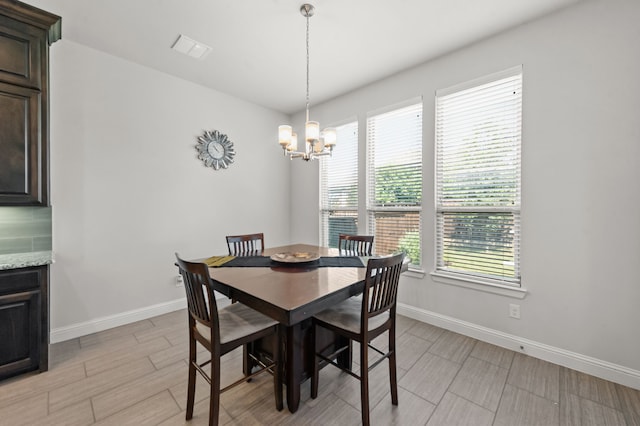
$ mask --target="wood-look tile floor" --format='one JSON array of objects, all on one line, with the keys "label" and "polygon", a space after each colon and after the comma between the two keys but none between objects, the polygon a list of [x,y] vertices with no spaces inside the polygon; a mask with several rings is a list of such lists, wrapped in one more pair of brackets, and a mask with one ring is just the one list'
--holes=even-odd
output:
[{"label": "wood-look tile floor", "polygon": [[[371,371],[370,378],[370,400],[372,425],[544,425],[619,425],[640,426],[640,391],[632,389],[501,348],[404,317],[398,317],[398,352],[399,406],[392,406],[389,394],[388,370],[384,364]],[[208,416],[207,383],[200,379],[196,392],[195,416],[189,423],[185,422],[187,363],[186,311],[179,311],[51,346],[50,368],[48,372],[23,376],[0,382],[0,425],[206,425]],[[275,410],[272,382],[267,374],[221,395],[220,423],[224,425],[353,425],[360,423],[359,382],[333,367],[321,370],[319,396],[314,400],[309,399],[309,383],[303,384],[300,408],[296,413]],[[237,350],[223,358],[223,383],[228,383],[241,374],[241,351]]]}]

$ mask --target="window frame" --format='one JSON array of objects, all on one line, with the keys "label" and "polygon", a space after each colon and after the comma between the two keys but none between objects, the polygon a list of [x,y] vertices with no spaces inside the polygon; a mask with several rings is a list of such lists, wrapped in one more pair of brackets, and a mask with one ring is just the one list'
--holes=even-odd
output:
[{"label": "window frame", "polygon": [[[521,221],[522,167],[521,159],[522,153],[522,118],[523,104],[522,100],[523,80],[523,66],[519,65],[505,70],[478,78],[444,89],[436,91],[434,120],[435,124],[434,150],[435,154],[434,181],[434,220],[435,230],[434,271],[430,274],[437,281],[449,284],[461,285],[465,287],[477,288],[477,284],[482,284],[490,287],[490,292],[518,297],[524,297],[526,290],[522,289],[521,262],[520,249],[522,237],[520,219]],[[507,205],[480,205],[472,207],[466,206],[451,207],[443,205],[441,198],[439,174],[440,162],[439,151],[441,144],[440,135],[438,102],[440,98],[503,80],[514,77],[519,80],[519,110],[517,115],[519,123],[516,146],[517,145],[517,191],[515,204]],[[442,240],[444,234],[443,223],[441,219],[445,213],[481,213],[513,214],[513,241],[514,277],[497,277],[476,272],[452,270],[444,267],[444,249],[445,244]]]},{"label": "window frame", "polygon": [[[354,214],[356,229],[359,230],[361,226],[359,222],[360,200],[360,167],[359,124],[358,118],[352,118],[330,126],[336,128],[338,135],[338,141],[336,151],[332,156],[320,158],[319,175],[319,241],[322,246],[333,247],[330,242],[331,240],[329,221],[331,212],[343,212],[348,214],[343,217],[350,217],[348,213]],[[355,146],[356,184],[356,202],[355,207],[335,208],[331,208],[324,200],[328,201],[328,197],[325,197],[326,185],[325,173],[327,172],[327,168],[330,168],[333,157],[340,148],[340,129],[349,126],[355,126]],[[337,239],[336,244],[334,248],[337,248]]]},{"label": "window frame", "polygon": [[[365,144],[366,155],[365,160],[365,192],[366,196],[365,205],[367,234],[376,236],[376,213],[385,213],[412,212],[417,215],[418,243],[420,255],[417,263],[409,263],[409,270],[423,274],[424,257],[423,242],[423,220],[422,216],[424,203],[424,107],[422,95],[394,104],[368,112],[364,121],[366,131]],[[372,118],[402,110],[411,107],[419,107],[420,123],[419,140],[418,144],[420,151],[416,159],[420,167],[419,179],[420,185],[420,204],[413,206],[392,205],[386,206],[379,206],[374,203],[375,195],[375,174],[371,171],[374,166],[373,151],[374,147],[372,140],[370,121]],[[374,241],[374,252],[377,244],[378,237]]]}]

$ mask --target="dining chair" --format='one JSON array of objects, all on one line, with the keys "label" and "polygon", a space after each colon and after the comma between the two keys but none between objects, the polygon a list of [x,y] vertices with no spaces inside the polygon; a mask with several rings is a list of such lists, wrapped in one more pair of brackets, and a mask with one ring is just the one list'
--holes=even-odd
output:
[{"label": "dining chair", "polygon": [[363,235],[339,234],[339,242],[338,246],[340,255],[355,256],[372,256],[372,252],[374,237],[375,236]]},{"label": "dining chair", "polygon": [[264,233],[255,233],[253,234],[226,236],[227,245],[229,251],[229,255],[242,256],[257,255],[261,255],[265,248],[264,241]]},{"label": "dining chair", "polygon": [[[229,255],[238,256],[249,256],[262,255],[265,247],[264,242],[264,233],[255,233],[253,234],[247,234],[226,236],[226,240],[228,248]],[[246,375],[255,367],[254,363],[249,355],[251,353],[255,353],[254,345],[249,343],[244,345],[243,352],[243,371]],[[235,304],[236,300],[232,298],[231,302]]]},{"label": "dining chair", "polygon": [[[176,253],[177,263],[184,280],[188,307],[189,345],[189,358],[186,420],[190,420],[193,416],[196,380],[196,372],[200,373],[210,385],[209,425],[218,425],[220,394],[261,373],[268,372],[273,373],[276,410],[283,410],[282,385],[282,358],[281,354],[282,340],[278,322],[240,303],[235,303],[220,309],[217,308],[212,282],[206,264],[185,261]],[[254,360],[261,368],[255,372],[238,380],[222,389],[220,387],[220,361],[222,356],[238,347],[268,336],[274,336],[271,360]],[[197,342],[209,351],[211,357],[203,362],[197,360]],[[203,369],[210,363],[210,375]]]},{"label": "dining chair", "polygon": [[[361,409],[363,425],[369,425],[369,371],[387,358],[389,362],[390,388],[392,405],[398,405],[395,338],[396,328],[396,302],[399,279],[403,264],[404,252],[400,254],[368,260],[363,294],[349,299],[335,306],[317,314],[312,319],[312,353],[315,354],[311,379],[311,398],[316,399],[318,392],[319,371],[321,362],[336,366],[359,380],[361,384]],[[346,344],[326,356],[326,347],[318,350],[316,337],[319,326],[346,338]],[[336,360],[339,354],[351,350],[351,341],[360,342],[360,375],[356,374],[351,369],[340,366]],[[384,352],[371,345],[371,340],[388,331],[388,351]],[[369,348],[382,356],[369,366]]]}]

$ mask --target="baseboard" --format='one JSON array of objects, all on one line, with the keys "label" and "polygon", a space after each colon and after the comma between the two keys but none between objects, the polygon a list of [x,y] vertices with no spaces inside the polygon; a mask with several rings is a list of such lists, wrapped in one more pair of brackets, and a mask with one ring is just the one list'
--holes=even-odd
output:
[{"label": "baseboard", "polygon": [[[50,343],[56,343],[83,336],[105,330],[150,318],[181,309],[186,309],[186,298],[181,298],[170,301],[138,309],[95,319],[88,321],[58,328],[52,329],[50,333]],[[224,296],[216,293],[218,308],[230,304],[230,300]]]},{"label": "baseboard", "polygon": [[186,308],[186,298],[182,298],[171,301],[143,308],[125,312],[63,327],[52,329],[50,333],[50,342],[55,343],[64,341],[105,330],[156,316]]},{"label": "baseboard", "polygon": [[418,308],[398,302],[397,310],[399,314],[489,343],[529,355],[553,363],[636,389],[640,390],[640,371],[635,370],[622,366],[559,348],[505,333]]}]

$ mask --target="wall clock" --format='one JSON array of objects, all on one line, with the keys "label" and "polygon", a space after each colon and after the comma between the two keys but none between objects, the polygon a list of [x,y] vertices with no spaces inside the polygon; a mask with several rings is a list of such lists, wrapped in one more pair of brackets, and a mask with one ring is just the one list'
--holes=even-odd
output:
[{"label": "wall clock", "polygon": [[230,164],[234,162],[235,151],[233,144],[226,135],[221,133],[216,130],[211,131],[205,131],[203,135],[198,137],[198,144],[195,148],[199,151],[198,158],[202,160],[207,167],[211,167],[215,170],[219,170],[220,168],[227,169]]}]

